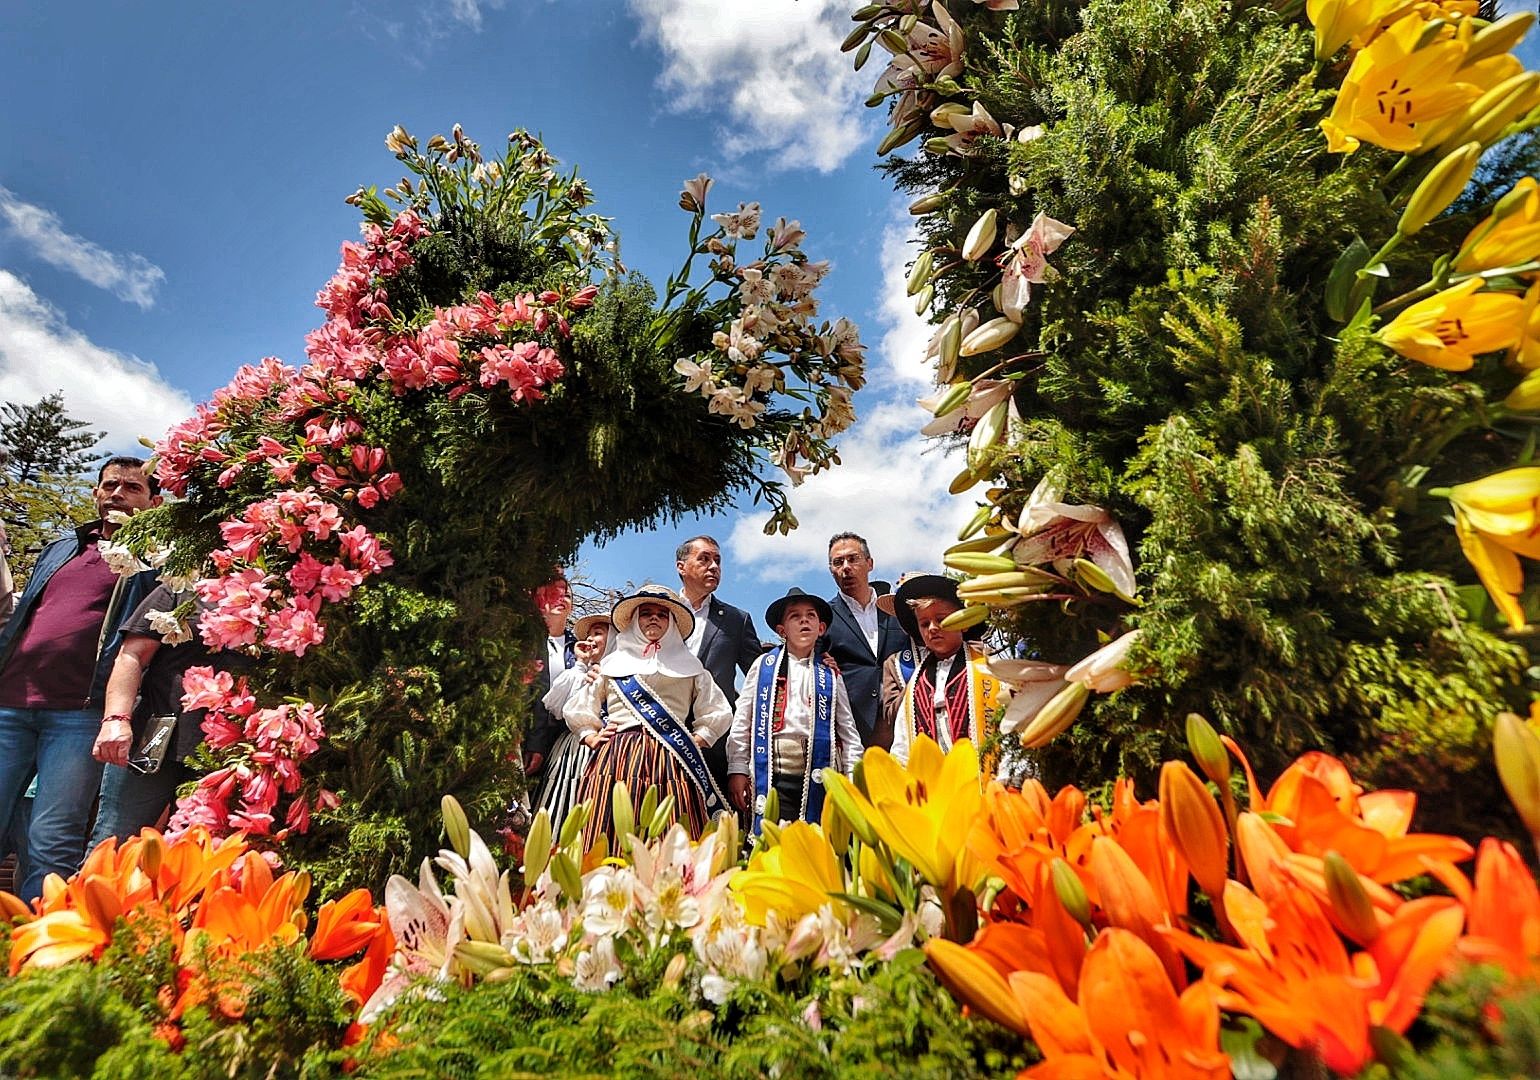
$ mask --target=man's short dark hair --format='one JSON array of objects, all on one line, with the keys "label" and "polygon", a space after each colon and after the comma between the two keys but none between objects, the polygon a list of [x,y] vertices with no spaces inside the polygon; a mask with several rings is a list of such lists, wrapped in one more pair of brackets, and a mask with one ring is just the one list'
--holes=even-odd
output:
[{"label": "man's short dark hair", "polygon": [[107,469],[114,466],[138,469],[144,474],[149,490],[152,496],[160,494],[160,484],[145,460],[137,457],[125,455],[109,457],[99,468],[98,477],[98,487],[103,480]]},{"label": "man's short dark hair", "polygon": [[831,552],[834,545],[842,541],[853,540],[859,543],[865,558],[872,560],[872,555],[866,539],[853,532],[846,531],[835,534],[829,541],[828,548]]},{"label": "man's short dark hair", "polygon": [[686,561],[691,554],[691,549],[695,543],[703,541],[709,544],[720,552],[720,545],[716,539],[709,535],[702,534],[683,541],[676,550],[676,563]]}]

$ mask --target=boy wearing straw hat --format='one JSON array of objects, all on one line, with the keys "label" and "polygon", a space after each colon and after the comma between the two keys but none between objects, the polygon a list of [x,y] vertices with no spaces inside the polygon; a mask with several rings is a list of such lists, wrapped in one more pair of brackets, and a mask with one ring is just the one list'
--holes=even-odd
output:
[{"label": "boy wearing straw hat", "polygon": [[816,645],[832,618],[828,603],[795,587],[768,607],[765,618],[781,638],[783,644],[757,658],[748,671],[727,742],[729,796],[740,811],[752,814],[754,832],[761,830],[768,791],[776,790],[781,817],[819,822],[825,789],[822,772],[831,768],[850,774],[862,747],[842,676],[817,654]]}]

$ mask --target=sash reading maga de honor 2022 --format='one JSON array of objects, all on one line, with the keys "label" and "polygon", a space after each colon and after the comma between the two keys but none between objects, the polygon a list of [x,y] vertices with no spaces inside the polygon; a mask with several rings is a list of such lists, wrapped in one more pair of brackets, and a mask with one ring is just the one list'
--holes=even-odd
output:
[{"label": "sash reading maga de honor 2022", "polygon": [[613,683],[622,698],[641,721],[662,743],[685,769],[705,802],[708,815],[713,815],[727,808],[727,803],[708,767],[701,749],[684,723],[673,715],[641,682],[637,676],[633,675]]}]

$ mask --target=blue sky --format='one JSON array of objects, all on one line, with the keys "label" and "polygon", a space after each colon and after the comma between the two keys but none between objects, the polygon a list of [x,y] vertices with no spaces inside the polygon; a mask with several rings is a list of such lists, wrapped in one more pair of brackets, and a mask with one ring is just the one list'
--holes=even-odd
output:
[{"label": "blue sky", "polygon": [[[518,0],[445,0],[232,4],[168,0],[152,5],[11,5],[6,14],[8,53],[0,77],[0,400],[30,400],[61,388],[73,413],[110,432],[103,449],[129,448],[138,434],[156,435],[244,364],[270,354],[301,362],[303,335],[321,321],[313,294],[335,267],[339,242],[356,236],[357,213],[341,200],[360,183],[389,184],[400,175],[381,140],[396,122],[423,137],[458,123],[489,148],[516,126],[542,133],[553,153],[581,169],[619,230],[626,262],[659,282],[681,257],[685,216],[674,205],[681,181],[703,170],[716,176],[714,207],[759,199],[767,215],[801,219],[813,257],[832,259],[823,312],[858,321],[869,346],[870,386],[855,398],[861,418],[841,443],[845,465],[795,491],[793,505],[804,527],[788,538],[763,538],[752,506],[584,551],[583,569],[602,584],[653,579],[673,583],[672,549],[680,537],[711,530],[725,542],[724,597],[756,615],[790,584],[830,593],[823,547],[831,532],[852,527],[872,539],[880,577],[932,566],[971,505],[944,494],[958,463],[914,434],[924,419],[912,400],[928,388],[921,356],[927,332],[901,292],[907,214],[872,164],[881,118],[861,105],[877,71],[854,72],[836,47],[850,25],[846,0],[600,0],[584,4]],[[1537,66],[1533,40],[1520,54]]]},{"label": "blue sky", "polygon": [[793,504],[805,527],[790,538],[763,538],[751,509],[620,539],[583,555],[584,570],[600,582],[675,581],[671,554],[678,538],[709,529],[725,542],[724,597],[758,614],[790,584],[832,592],[822,554],[829,533],[853,526],[869,534],[885,574],[933,563],[967,507],[950,506],[943,488],[958,466],[940,452],[922,453],[913,398],[926,390],[918,353],[926,334],[901,297],[884,299],[903,262],[903,206],[871,167],[880,118],[861,106],[874,72],[854,73],[835,47],[849,25],[846,4],[832,0],[634,0],[585,4],[430,0],[426,3],[222,5],[176,2],[135,9],[106,4],[13,7],[6,36],[23,44],[0,73],[0,305],[0,400],[29,400],[61,388],[72,411],[111,433],[103,449],[130,447],[137,434],[157,434],[246,363],[270,355],[301,362],[303,335],[321,321],[313,295],[336,265],[338,244],[357,235],[357,211],[341,202],[359,183],[390,184],[400,172],[381,140],[396,122],[424,137],[458,123],[489,148],[516,126],[539,132],[564,163],[578,165],[620,232],[625,261],[659,282],[681,258],[686,217],[675,205],[681,181],[703,170],[715,175],[714,208],[759,199],[767,215],[801,219],[809,251],[836,266],[822,291],[825,315],[849,315],[871,346],[872,387],[855,398],[862,420],[846,439],[846,467],[801,487]]}]

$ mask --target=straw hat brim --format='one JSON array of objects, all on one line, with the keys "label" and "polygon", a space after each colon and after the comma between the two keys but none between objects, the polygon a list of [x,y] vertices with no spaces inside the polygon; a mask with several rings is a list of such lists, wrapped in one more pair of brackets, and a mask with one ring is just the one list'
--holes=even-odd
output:
[{"label": "straw hat brim", "polygon": [[596,624],[610,625],[611,617],[609,613],[597,613],[583,616],[575,622],[573,630],[575,636],[580,640],[586,638]]},{"label": "straw hat brim", "polygon": [[688,639],[693,631],[695,623],[695,617],[689,606],[670,590],[659,587],[655,590],[645,589],[618,601],[611,612],[611,620],[617,630],[624,631],[628,629],[637,608],[646,603],[656,604],[670,609],[682,638]]}]

